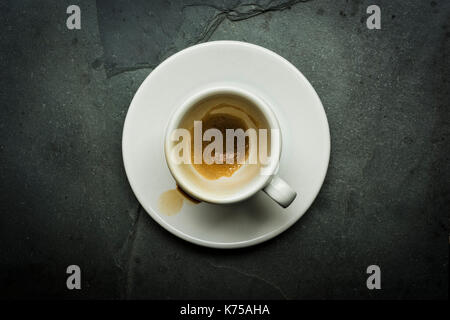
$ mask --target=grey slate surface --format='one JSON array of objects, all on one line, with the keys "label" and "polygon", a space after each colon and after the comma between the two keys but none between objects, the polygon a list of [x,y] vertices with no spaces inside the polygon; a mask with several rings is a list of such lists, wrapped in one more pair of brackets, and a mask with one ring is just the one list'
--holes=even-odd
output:
[{"label": "grey slate surface", "polygon": [[[268,299],[329,298],[448,298],[448,267],[449,157],[449,71],[450,1],[336,1],[314,0],[305,2],[173,1],[76,1],[82,12],[82,30],[68,30],[65,25],[67,6],[76,2],[60,1],[3,1],[0,5],[0,160],[0,296],[21,298],[264,298]],[[154,66],[173,53],[196,42],[223,39],[246,41],[271,49],[291,61],[312,83],[322,100],[328,117],[332,139],[331,162],[324,186],[314,204],[302,219],[282,235],[264,244],[242,250],[222,251],[198,247],[178,239],[161,228],[141,209],[127,182],[121,159],[121,135],[124,118],[135,91]],[[65,268],[71,264],[79,264],[82,270],[82,291],[67,291]],[[379,264],[382,271],[382,290],[370,291],[365,287],[367,265]],[[378,3],[382,12],[382,30],[368,30],[365,25],[366,7]]]}]

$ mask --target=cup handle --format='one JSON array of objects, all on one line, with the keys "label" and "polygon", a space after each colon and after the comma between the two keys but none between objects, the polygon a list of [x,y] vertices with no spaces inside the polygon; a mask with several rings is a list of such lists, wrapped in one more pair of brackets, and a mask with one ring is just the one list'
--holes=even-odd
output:
[{"label": "cup handle", "polygon": [[286,182],[277,176],[274,176],[270,183],[262,190],[281,206],[284,208],[288,207],[294,200],[296,198],[297,194]]}]

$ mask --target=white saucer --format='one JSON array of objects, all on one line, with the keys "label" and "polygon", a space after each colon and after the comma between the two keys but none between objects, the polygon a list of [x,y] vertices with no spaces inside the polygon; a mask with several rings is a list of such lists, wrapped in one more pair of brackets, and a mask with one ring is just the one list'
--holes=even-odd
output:
[{"label": "white saucer", "polygon": [[[273,238],[295,223],[308,209],[320,190],[328,167],[330,151],[330,137],[327,119],[319,97],[307,79],[288,61],[271,51],[255,45],[233,41],[216,41],[190,47],[170,57],[153,70],[139,88],[132,101],[125,120],[122,145],[125,169],[131,186],[139,202],[155,221],[176,236],[199,245],[220,248],[234,248],[250,246]],[[185,201],[180,213],[170,216],[158,212],[158,199],[163,192],[175,188],[175,183],[166,165],[163,149],[165,127],[173,111],[193,93],[212,84],[226,84],[230,82],[238,83],[245,89],[258,95],[270,104],[279,120],[282,132],[283,146],[279,174],[299,195],[287,209],[283,209],[261,191],[247,201],[231,205],[193,204]]]}]

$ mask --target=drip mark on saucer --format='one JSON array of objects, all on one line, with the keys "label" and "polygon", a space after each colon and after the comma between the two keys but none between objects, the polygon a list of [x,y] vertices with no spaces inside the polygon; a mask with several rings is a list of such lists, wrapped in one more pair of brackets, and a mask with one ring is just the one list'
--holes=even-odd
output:
[{"label": "drip mark on saucer", "polygon": [[185,193],[182,189],[177,186],[175,189],[171,189],[161,194],[158,200],[158,207],[159,211],[169,216],[174,215],[181,211],[183,206],[184,200],[188,200],[189,203],[196,204],[200,203],[200,201],[196,200]]}]

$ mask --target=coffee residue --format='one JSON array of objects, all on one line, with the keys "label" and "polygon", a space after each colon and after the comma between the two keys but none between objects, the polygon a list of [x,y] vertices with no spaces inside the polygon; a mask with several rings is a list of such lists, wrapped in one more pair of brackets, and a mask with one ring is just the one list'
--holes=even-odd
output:
[{"label": "coffee residue", "polygon": [[[234,144],[234,149],[232,153],[228,153],[226,149],[226,129],[242,129],[244,132],[249,128],[243,119],[231,114],[222,112],[214,112],[220,108],[232,108],[244,112],[243,110],[235,106],[227,104],[220,104],[208,111],[201,120],[203,133],[204,132],[209,129],[214,128],[219,130],[223,137],[223,150],[222,154],[213,153],[212,156],[223,159],[223,163],[216,163],[208,164],[204,162],[197,164],[194,163],[194,140],[193,127],[191,130],[191,155],[194,168],[204,177],[210,180],[215,180],[224,177],[231,177],[242,165],[242,163],[238,163],[239,156],[237,143]],[[249,141],[248,137],[245,137],[245,151],[244,160],[248,159],[249,145]],[[202,155],[204,150],[211,142],[202,140]],[[235,160],[230,164],[226,163],[227,157]],[[252,121],[254,120],[249,116]]]},{"label": "coffee residue", "polygon": [[199,204],[197,203],[201,202],[191,197],[187,194],[180,188],[177,185],[176,189],[172,189],[164,192],[160,196],[158,200],[158,207],[159,211],[169,216],[174,215],[179,212],[182,208],[184,200],[188,200],[189,202],[195,204]]}]

